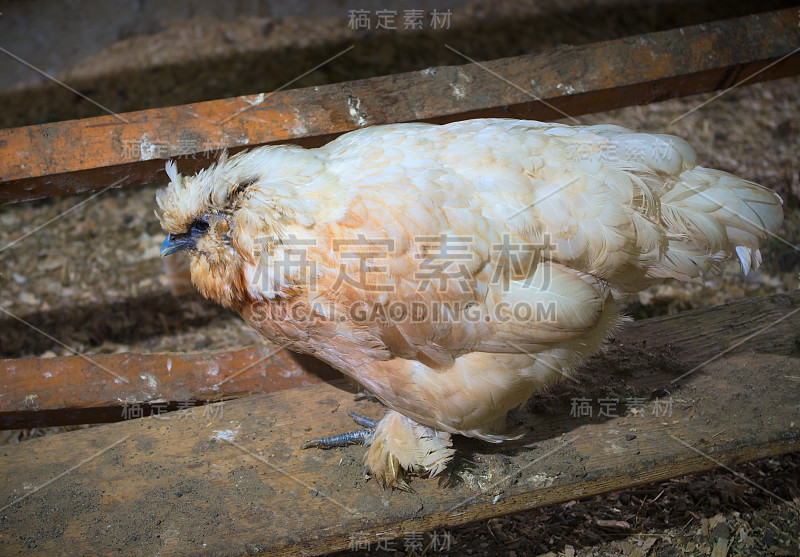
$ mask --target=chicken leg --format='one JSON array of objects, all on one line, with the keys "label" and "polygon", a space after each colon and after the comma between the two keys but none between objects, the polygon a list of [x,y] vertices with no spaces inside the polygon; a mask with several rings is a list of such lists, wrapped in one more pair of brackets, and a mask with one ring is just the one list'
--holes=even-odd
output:
[{"label": "chicken leg", "polygon": [[420,425],[399,413],[390,410],[379,422],[348,410],[348,415],[359,425],[366,428],[332,436],[309,440],[302,445],[300,449],[317,448],[324,450],[352,445],[364,445],[369,447],[365,460],[366,467],[378,480],[383,487],[394,486],[404,489],[408,488],[405,478],[406,473],[423,476],[436,476],[444,469],[452,458],[454,451],[451,447],[450,434]]}]

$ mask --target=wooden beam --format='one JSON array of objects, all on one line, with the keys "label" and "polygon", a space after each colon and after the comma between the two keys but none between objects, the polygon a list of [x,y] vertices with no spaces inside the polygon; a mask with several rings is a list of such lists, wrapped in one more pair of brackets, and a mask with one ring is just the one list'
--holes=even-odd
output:
[{"label": "wooden beam", "polygon": [[[581,385],[565,382],[518,413],[516,419],[527,432],[522,440],[496,445],[457,439],[458,455],[450,487],[440,489],[434,480],[412,479],[413,493],[382,491],[374,481],[363,481],[360,447],[323,451],[298,449],[306,438],[352,429],[346,409],[378,417],[383,410],[373,402],[354,402],[352,394],[331,383],[322,383],[151,417],[40,438],[0,449],[0,553],[20,552],[34,546],[39,553],[56,553],[67,547],[75,553],[176,554],[236,555],[265,552],[274,555],[321,554],[348,547],[352,543],[401,538],[411,532],[423,532],[706,470],[719,466],[798,450],[797,402],[800,398],[800,382],[790,379],[800,366],[796,345],[800,301],[795,293],[692,312],[647,323],[648,335],[615,342],[607,353],[589,362],[580,376]],[[579,418],[570,410],[576,397],[588,398],[595,415]],[[615,397],[625,402],[598,416],[598,399]],[[749,330],[745,337],[726,335],[726,327]],[[654,398],[644,384],[659,385]],[[766,324],[758,317],[769,312],[774,319]],[[707,362],[693,371],[697,359]],[[660,344],[665,334],[673,342]],[[452,555],[465,549],[452,546]]]},{"label": "wooden beam", "polygon": [[210,352],[179,354],[144,354],[132,353],[48,358],[0,359],[0,429],[11,429],[60,425],[115,422],[137,415],[159,414],[185,407],[310,384],[326,380],[340,379],[342,374],[314,358],[296,354],[276,346],[268,345],[227,352]]},{"label": "wooden beam", "polygon": [[207,164],[221,148],[233,151],[269,143],[294,142],[308,146],[322,144],[336,135],[367,125],[423,120],[440,123],[474,117],[511,117],[551,120],[705,92],[800,73],[800,35],[795,8],[577,47],[564,47],[551,52],[300,89],[72,121],[0,130],[0,204],[145,183],[165,179],[163,160],[181,156],[180,169],[189,173]]},{"label": "wooden beam", "polygon": [[[179,354],[117,354],[0,360],[0,429],[121,421],[127,417],[132,406],[140,406],[144,415],[175,410],[189,403],[200,404],[278,390],[341,378],[341,374],[313,357],[295,354],[269,345],[234,351]],[[735,345],[761,327],[773,324],[760,335],[762,352],[790,353],[794,342],[794,333],[800,326],[800,312],[787,317],[793,307],[800,307],[800,292],[768,298],[745,300],[714,308],[704,308],[672,316],[643,320],[626,326],[614,339],[611,351],[595,357],[593,362],[604,361],[611,366],[622,366],[623,358],[615,358],[616,350],[625,345],[648,355],[679,348],[681,362],[686,365],[698,365],[713,351]],[[662,379],[660,375],[650,378],[645,370],[639,370],[638,389],[656,388]]]}]

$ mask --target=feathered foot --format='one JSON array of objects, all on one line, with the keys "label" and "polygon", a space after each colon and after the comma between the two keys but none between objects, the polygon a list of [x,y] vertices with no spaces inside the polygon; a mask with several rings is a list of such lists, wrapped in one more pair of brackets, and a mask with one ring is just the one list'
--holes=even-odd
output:
[{"label": "feathered foot", "polygon": [[329,449],[337,447],[342,447],[350,445],[369,445],[375,430],[377,422],[364,416],[348,411],[351,418],[359,425],[367,429],[353,431],[333,436],[310,440],[304,443],[300,448],[303,449],[314,447],[322,449]]},{"label": "feathered foot", "polygon": [[313,447],[324,449],[354,445],[370,446],[364,458],[364,463],[369,473],[379,481],[384,488],[410,489],[405,479],[409,475],[415,475],[433,477],[444,471],[455,451],[451,447],[450,434],[421,425],[394,411],[390,411],[378,422],[369,418],[347,411],[356,423],[367,429],[353,431],[333,436],[310,440],[301,445],[301,450]]},{"label": "feathered foot", "polygon": [[441,473],[452,458],[455,451],[451,447],[450,434],[421,425],[395,411],[389,411],[378,423],[372,436],[370,446],[363,461],[371,474],[385,487],[409,489],[405,479],[408,474],[433,477]]}]

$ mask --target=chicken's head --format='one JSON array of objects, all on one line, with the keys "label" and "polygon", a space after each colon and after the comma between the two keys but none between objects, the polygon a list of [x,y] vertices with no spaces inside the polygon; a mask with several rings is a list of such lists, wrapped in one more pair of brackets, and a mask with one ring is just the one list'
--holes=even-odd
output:
[{"label": "chicken's head", "polygon": [[[237,213],[245,199],[245,192],[249,183],[245,180],[234,184],[221,172],[219,163],[193,176],[181,176],[173,160],[166,167],[170,182],[167,187],[157,192],[158,216],[162,227],[168,234],[161,247],[161,255],[166,256],[181,251],[187,252],[191,258],[190,268],[193,282],[203,294],[229,307],[233,305],[241,298],[239,285],[243,262],[256,256],[253,233],[258,234],[258,230],[236,227]],[[220,163],[225,164],[224,158]]]},{"label": "chicken's head", "polygon": [[[309,200],[305,200],[296,187],[309,183],[309,174],[301,171],[291,175],[287,162],[303,151],[292,147],[267,147],[228,158],[224,154],[217,163],[193,176],[180,175],[173,160],[165,167],[171,183],[157,193],[158,217],[168,235],[161,248],[162,257],[184,250],[191,255],[191,279],[202,293],[227,307],[233,307],[245,301],[252,289],[253,275],[259,273],[262,255],[270,253],[292,229],[311,227],[314,221]],[[299,167],[308,171],[308,164]]]}]

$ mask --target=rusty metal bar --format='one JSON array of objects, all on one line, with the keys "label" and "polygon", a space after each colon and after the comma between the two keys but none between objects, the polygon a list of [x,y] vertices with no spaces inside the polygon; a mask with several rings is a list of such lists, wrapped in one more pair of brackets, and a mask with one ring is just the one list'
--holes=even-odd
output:
[{"label": "rusty metal bar", "polygon": [[336,135],[366,125],[408,121],[446,122],[473,117],[510,117],[551,120],[722,89],[800,73],[800,35],[795,8],[583,46],[560,48],[551,52],[387,76],[322,86],[128,113],[119,118],[111,116],[0,130],[0,204],[144,183],[165,179],[163,159],[182,157],[181,170],[188,173],[206,164],[219,149],[237,150],[267,143],[296,142],[309,146],[322,144]]}]

